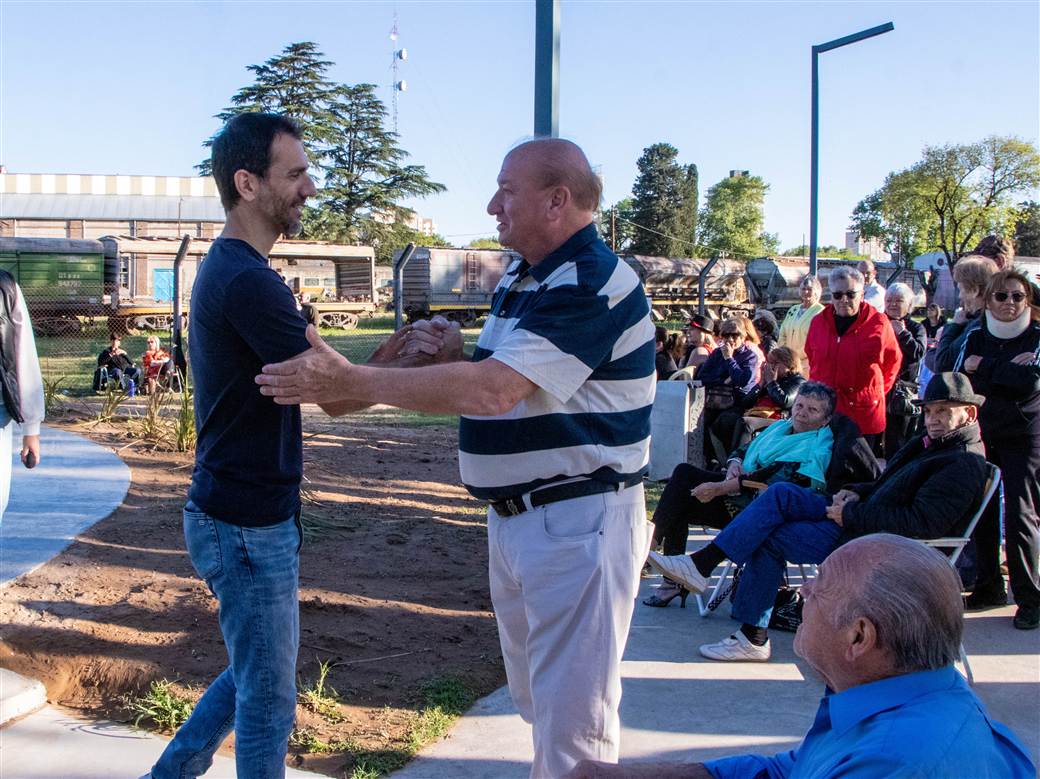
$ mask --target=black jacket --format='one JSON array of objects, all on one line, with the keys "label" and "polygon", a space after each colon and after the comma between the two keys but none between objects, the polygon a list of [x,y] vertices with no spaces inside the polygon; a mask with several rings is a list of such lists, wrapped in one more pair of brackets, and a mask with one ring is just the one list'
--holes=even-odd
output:
[{"label": "black jacket", "polygon": [[116,354],[112,354],[112,347],[108,347],[99,354],[97,362],[98,367],[103,367],[125,371],[134,367],[134,363],[126,353]]},{"label": "black jacket", "polygon": [[673,358],[667,351],[661,351],[656,354],[655,359],[655,365],[658,381],[668,380],[673,373],[678,370]]},{"label": "black jacket", "polygon": [[902,332],[895,335],[902,354],[902,361],[898,380],[917,383],[920,364],[927,350],[927,337],[924,325],[907,317],[902,320],[906,329]]},{"label": "black jacket", "polygon": [[[975,392],[985,396],[986,400],[980,411],[979,422],[986,440],[1032,437],[1040,437],[1040,324],[1034,321],[1017,337],[1005,340],[997,338],[990,333],[985,323],[969,332],[964,344],[963,355],[957,362],[957,369],[962,370],[963,357],[978,355],[983,358],[975,372],[968,374]],[[1022,353],[1033,353],[1033,361],[1026,365],[1018,365],[1010,361]]]},{"label": "black jacket", "polygon": [[[863,437],[855,422],[842,414],[835,413],[829,424],[833,437],[832,456],[825,475],[827,480],[826,488],[827,494],[834,494],[851,483],[870,481],[879,477],[881,470],[870,446]],[[766,483],[782,466],[779,462],[750,474],[746,478]],[[737,458],[743,460],[747,450],[747,445],[735,451],[729,459]]]},{"label": "black jacket", "polygon": [[17,285],[12,275],[4,270],[0,270],[0,394],[10,416],[19,423],[24,422],[21,404],[21,396],[17,371],[17,335],[12,317],[17,307]]},{"label": "black jacket", "polygon": [[765,393],[782,410],[786,412],[792,408],[798,389],[807,380],[800,373],[789,372],[781,379],[770,382],[766,385],[759,383],[739,404],[742,409],[746,410],[752,408]]},{"label": "black jacket", "polygon": [[845,504],[842,514],[845,540],[872,533],[890,533],[912,538],[935,538],[963,532],[972,511],[977,508],[985,484],[986,472],[985,453],[978,424],[973,422],[936,441],[923,436],[913,438],[894,454],[881,478],[872,483],[847,485],[861,496],[861,500]]},{"label": "black jacket", "polygon": [[934,365],[934,373],[949,372],[954,371],[956,362],[967,335],[969,333],[980,325],[981,313],[975,315],[963,324],[950,320],[944,326],[936,350]]}]

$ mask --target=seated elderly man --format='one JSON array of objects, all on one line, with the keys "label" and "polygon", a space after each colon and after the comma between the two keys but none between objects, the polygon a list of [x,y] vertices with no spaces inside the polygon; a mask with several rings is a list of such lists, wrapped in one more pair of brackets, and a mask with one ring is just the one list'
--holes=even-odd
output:
[{"label": "seated elderly man", "polygon": [[[817,382],[805,382],[798,388],[789,420],[776,421],[749,444],[734,451],[728,459],[726,471],[709,471],[685,463],[676,465],[653,515],[654,543],[661,543],[664,555],[681,555],[685,552],[690,523],[720,529],[728,525],[733,516],[748,505],[756,493],[742,484],[746,481],[765,483],[793,482],[829,495],[836,493],[847,484],[875,479],[881,473],[877,462],[854,422],[842,415],[834,413],[836,398],[834,390]],[[649,607],[665,607],[678,596],[683,606],[689,591],[666,577],[656,593],[642,602]]]},{"label": "seated elderly man", "polygon": [[803,621],[794,640],[794,650],[828,686],[812,726],[798,748],[770,756],[748,754],[693,764],[627,764],[579,763],[566,779],[784,779],[834,777],[873,779],[881,777],[982,777],[1020,779],[1035,777],[1035,769],[1025,748],[1007,727],[989,718],[983,705],[954,667],[963,630],[959,579],[942,555],[916,541],[888,534],[876,534],[857,539],[834,551],[819,568],[819,576],[802,588],[806,598]]},{"label": "seated elderly man", "polygon": [[737,632],[717,643],[702,645],[698,651],[707,658],[724,661],[767,661],[771,653],[767,631],[775,597],[788,561],[795,563],[819,563],[840,543],[870,533],[886,532],[914,538],[931,538],[949,535],[964,522],[983,494],[986,475],[984,450],[977,421],[978,409],[986,399],[973,391],[966,375],[946,372],[931,379],[922,402],[927,435],[911,440],[893,456],[878,481],[849,485],[829,500],[818,492],[788,483],[772,484],[708,544],[692,555],[664,556],[651,551],[648,563],[655,569],[693,592],[704,592],[713,569],[726,558],[744,566],[730,613],[743,624]]}]

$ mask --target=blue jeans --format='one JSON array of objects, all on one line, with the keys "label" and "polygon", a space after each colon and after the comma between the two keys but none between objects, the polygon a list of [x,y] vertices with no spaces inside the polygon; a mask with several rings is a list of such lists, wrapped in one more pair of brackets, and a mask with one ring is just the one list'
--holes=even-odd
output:
[{"label": "blue jeans", "polygon": [[810,490],[788,483],[777,483],[769,487],[716,536],[714,542],[734,563],[744,566],[731,610],[732,617],[742,623],[764,628],[768,626],[777,591],[782,581],[787,562],[819,564],[837,545],[843,529],[826,517],[826,510],[830,502],[828,498]]},{"label": "blue jeans", "polygon": [[210,768],[214,753],[233,728],[238,779],[279,779],[284,776],[287,744],[295,717],[296,685],[295,676],[299,637],[298,577],[302,529],[296,516],[269,527],[241,527],[211,518],[189,502],[183,513],[186,544],[193,567],[219,601],[219,622],[229,657],[229,665],[207,689],[191,715],[170,742],[151,771],[153,779],[194,779]]}]

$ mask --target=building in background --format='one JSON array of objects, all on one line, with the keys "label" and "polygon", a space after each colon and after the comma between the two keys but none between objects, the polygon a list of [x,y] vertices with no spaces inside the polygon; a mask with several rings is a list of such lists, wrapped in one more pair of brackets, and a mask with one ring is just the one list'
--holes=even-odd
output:
[{"label": "building in background", "polygon": [[845,231],[845,249],[855,254],[867,257],[876,262],[888,262],[892,260],[892,255],[885,250],[880,240],[876,237],[866,238],[861,237],[856,231]]}]

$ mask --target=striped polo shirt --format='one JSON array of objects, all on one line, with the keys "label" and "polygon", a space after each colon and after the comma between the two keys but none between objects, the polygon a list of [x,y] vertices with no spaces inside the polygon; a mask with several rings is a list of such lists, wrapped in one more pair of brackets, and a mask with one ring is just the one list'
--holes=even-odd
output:
[{"label": "striped polo shirt", "polygon": [[534,267],[519,258],[509,266],[495,290],[489,315],[479,338],[473,361],[493,358],[514,369],[539,387],[535,393],[501,416],[463,416],[460,420],[460,470],[463,483],[476,498],[496,501],[555,482],[582,476],[615,484],[644,472],[649,460],[650,414],[655,392],[654,329],[644,291],[634,271],[607,248],[590,223]]}]

